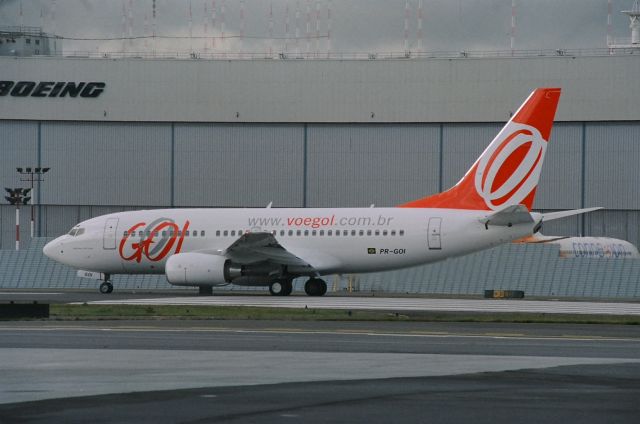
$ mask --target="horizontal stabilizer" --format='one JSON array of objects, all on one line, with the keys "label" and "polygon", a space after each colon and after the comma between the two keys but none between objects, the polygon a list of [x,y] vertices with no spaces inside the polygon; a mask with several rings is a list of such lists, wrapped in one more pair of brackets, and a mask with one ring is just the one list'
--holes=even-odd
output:
[{"label": "horizontal stabilizer", "polygon": [[498,226],[511,226],[516,224],[533,223],[534,221],[526,206],[522,205],[511,205],[480,220],[485,226],[493,225]]},{"label": "horizontal stabilizer", "polygon": [[545,222],[557,219],[559,219],[571,216],[576,215],[587,213],[598,210],[605,209],[602,207],[593,207],[591,208],[587,208],[571,210],[562,211],[542,214],[542,220]]}]

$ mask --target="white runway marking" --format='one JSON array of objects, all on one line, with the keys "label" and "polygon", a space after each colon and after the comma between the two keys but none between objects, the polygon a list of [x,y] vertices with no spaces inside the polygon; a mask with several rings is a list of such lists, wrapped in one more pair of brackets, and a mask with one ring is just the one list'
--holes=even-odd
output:
[{"label": "white runway marking", "polygon": [[417,311],[478,312],[491,312],[569,314],[615,315],[640,315],[640,303],[575,302],[565,301],[491,300],[403,298],[357,297],[306,297],[298,296],[281,298],[277,297],[255,296],[213,296],[211,297],[184,297],[93,301],[88,304],[131,305],[166,305],[243,306],[283,308],[298,308],[356,310]]},{"label": "white runway marking", "polygon": [[0,295],[19,295],[17,296],[24,295],[59,295],[63,293],[45,292],[8,292],[0,291]]}]

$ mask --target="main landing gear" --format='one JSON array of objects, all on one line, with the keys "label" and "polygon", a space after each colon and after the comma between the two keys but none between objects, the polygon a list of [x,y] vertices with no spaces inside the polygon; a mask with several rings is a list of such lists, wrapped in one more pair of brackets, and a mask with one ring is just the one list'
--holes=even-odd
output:
[{"label": "main landing gear", "polygon": [[274,296],[287,296],[291,294],[293,289],[292,284],[292,280],[289,279],[285,280],[279,280],[274,282],[270,284],[269,288],[269,292]]},{"label": "main landing gear", "polygon": [[109,274],[105,274],[104,281],[100,284],[99,289],[100,293],[105,294],[109,294],[113,292],[113,286],[111,282],[108,280],[110,280],[110,276]]},{"label": "main landing gear", "polygon": [[[317,278],[310,278],[305,284],[305,291],[308,296],[323,296],[327,291],[327,285],[324,280]],[[287,296],[291,294],[293,289],[292,284],[292,280],[289,279],[285,280],[278,280],[270,284],[269,291],[273,296]]]},{"label": "main landing gear", "polygon": [[305,291],[307,295],[312,296],[323,296],[327,291],[327,286],[325,281],[321,279],[317,278],[310,278],[305,284]]}]

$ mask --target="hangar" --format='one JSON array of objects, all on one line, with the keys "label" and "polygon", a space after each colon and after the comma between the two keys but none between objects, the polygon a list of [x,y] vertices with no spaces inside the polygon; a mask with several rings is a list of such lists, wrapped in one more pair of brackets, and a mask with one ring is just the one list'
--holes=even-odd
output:
[{"label": "hangar", "polygon": [[[7,188],[21,184],[15,167],[27,166],[51,168],[34,193],[37,237],[55,237],[86,218],[114,211],[163,207],[263,207],[273,201],[273,207],[393,206],[453,186],[533,87],[560,86],[563,93],[535,205],[541,211],[600,206],[607,210],[554,223],[543,229],[546,234],[619,237],[637,244],[640,240],[640,142],[640,86],[637,82],[640,60],[639,49],[600,50],[554,51],[429,56],[301,59],[252,57],[217,59],[120,57],[0,56],[0,177]],[[478,292],[471,282],[479,267],[492,263],[496,271],[480,284],[503,285],[501,278],[527,285],[540,284],[540,295],[552,291],[543,283],[564,273],[589,279],[596,269],[618,278],[616,292],[624,296],[640,296],[636,265],[587,265],[575,261],[550,268],[554,252],[536,246],[506,247],[460,260],[469,262],[466,272],[458,262],[363,278],[361,285],[380,290],[421,291],[421,280],[437,281],[431,292]],[[15,236],[14,207],[4,203],[0,208],[0,249],[13,249]],[[592,292],[585,288],[582,294],[595,296],[603,290],[594,279]],[[22,225],[22,240],[29,240],[29,225]],[[508,265],[534,261],[536,272],[527,265]]]}]

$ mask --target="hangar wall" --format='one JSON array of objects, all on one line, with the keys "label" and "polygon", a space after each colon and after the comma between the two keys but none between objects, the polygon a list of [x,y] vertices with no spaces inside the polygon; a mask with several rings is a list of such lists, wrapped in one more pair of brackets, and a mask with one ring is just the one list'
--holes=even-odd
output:
[{"label": "hangar wall", "polygon": [[[462,176],[500,128],[500,124],[306,124],[143,123],[35,122],[0,120],[1,149],[0,176],[7,186],[18,180],[15,165],[38,164],[51,168],[35,197],[38,208],[39,235],[48,237],[60,235],[80,220],[117,210],[162,207],[262,207],[273,201],[274,207],[346,207],[391,206],[448,188]],[[604,235],[626,239],[636,244],[640,242],[640,147],[640,122],[592,123],[563,123],[556,124],[548,150],[535,205],[536,209],[547,210],[602,206],[608,209],[582,217],[549,223],[544,231],[549,234],[572,235]],[[3,204],[0,248],[12,248],[15,235],[13,208]],[[23,210],[23,224],[28,220],[28,210]]]},{"label": "hangar wall", "polygon": [[0,57],[0,81],[63,82],[100,82],[105,84],[104,90],[96,97],[51,96],[56,90],[44,90],[44,97],[34,97],[26,91],[20,95],[0,95],[0,119],[156,122],[380,123],[503,122],[534,88],[542,86],[563,87],[563,96],[556,120],[569,122],[637,120],[640,86],[637,82],[640,52],[631,50],[639,54],[569,55],[545,55],[530,57],[367,60],[189,60],[40,57]]},{"label": "hangar wall", "polygon": [[[115,211],[174,206],[262,207],[273,201],[274,207],[390,206],[449,188],[459,179],[530,91],[537,86],[562,86],[563,94],[534,207],[543,211],[603,205],[607,210],[545,224],[545,234],[610,236],[640,244],[640,114],[640,54],[623,55],[393,60],[176,60],[51,58],[0,58],[0,81],[105,81],[105,91],[95,98],[13,96],[0,90],[0,179],[5,187],[22,186],[15,166],[46,166],[52,168],[36,194],[38,233],[45,238],[60,235],[81,220]],[[638,268],[629,261],[558,260],[549,252],[521,246],[506,247],[431,266],[363,277],[361,289],[443,293],[476,293],[490,278],[494,284],[522,282],[529,294],[638,297]],[[33,288],[49,282],[67,287],[91,286],[90,282],[75,280],[70,269],[44,267],[35,274],[29,265],[44,260],[37,249],[26,255],[14,252],[15,210],[4,203],[0,207],[0,242],[2,269],[0,287],[10,287],[21,281]],[[164,279],[121,277],[127,288],[168,287]],[[29,247],[28,208],[22,209],[22,248]]]}]

